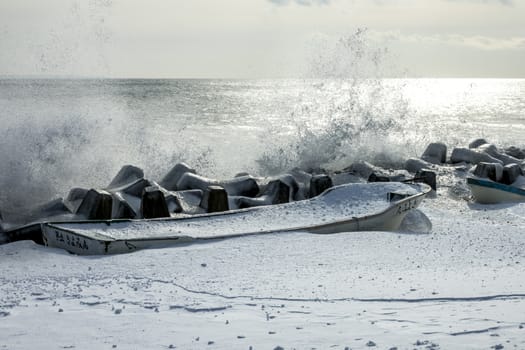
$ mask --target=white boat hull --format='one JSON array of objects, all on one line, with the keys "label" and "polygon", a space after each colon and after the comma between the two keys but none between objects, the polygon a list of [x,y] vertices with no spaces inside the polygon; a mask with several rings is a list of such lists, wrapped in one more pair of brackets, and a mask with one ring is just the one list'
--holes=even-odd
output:
[{"label": "white boat hull", "polygon": [[481,204],[493,204],[511,202],[521,202],[525,201],[525,190],[515,187],[499,183],[489,180],[472,178],[468,178],[467,182],[470,188],[475,201]]},{"label": "white boat hull", "polygon": [[[335,187],[313,199],[285,204],[245,209],[215,214],[176,219],[91,221],[72,223],[43,223],[42,228],[44,243],[48,246],[62,248],[73,253],[83,255],[95,255],[125,253],[141,249],[157,248],[200,241],[283,232],[299,231],[323,234],[352,231],[381,230],[397,230],[407,212],[418,206],[430,189],[427,185],[421,184],[411,185],[394,183],[352,184]],[[392,202],[387,201],[387,194],[393,192],[403,192],[406,197]],[[373,198],[351,198],[351,196],[367,194]]]}]

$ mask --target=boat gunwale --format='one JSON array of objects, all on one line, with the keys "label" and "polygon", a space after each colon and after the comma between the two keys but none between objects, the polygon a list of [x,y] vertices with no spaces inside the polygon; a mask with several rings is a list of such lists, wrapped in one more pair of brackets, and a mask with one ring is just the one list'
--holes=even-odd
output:
[{"label": "boat gunwale", "polygon": [[467,184],[482,187],[494,189],[518,195],[525,197],[525,189],[493,181],[489,179],[476,178],[472,177],[467,177]]}]

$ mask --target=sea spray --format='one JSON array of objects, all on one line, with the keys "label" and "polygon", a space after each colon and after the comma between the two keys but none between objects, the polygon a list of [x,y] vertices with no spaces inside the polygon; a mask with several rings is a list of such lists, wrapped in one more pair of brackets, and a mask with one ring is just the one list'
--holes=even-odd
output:
[{"label": "sea spray", "polygon": [[[0,116],[2,123],[0,130],[0,160],[2,167],[0,174],[0,209],[5,213],[21,214],[29,208],[60,195],[73,183],[89,185],[106,177],[107,153],[97,146],[100,138],[108,137],[108,130],[112,130],[113,126],[104,102],[94,101],[91,94],[79,94],[83,81],[66,80],[59,84],[53,79],[30,80],[8,79],[0,81]],[[107,23],[112,5],[112,0],[97,0],[79,1],[75,0],[55,9],[60,20],[46,23],[46,27],[30,37],[21,37],[18,51],[23,53],[22,63],[27,66],[23,73],[36,74],[47,78],[56,77],[103,76],[109,73],[104,49],[110,43],[111,35]],[[8,59],[15,68],[22,57],[17,57],[14,51]],[[93,86],[85,90],[93,90]]]},{"label": "sea spray", "polygon": [[[73,92],[71,98],[64,99],[64,95],[75,89],[76,82],[55,84],[48,80],[34,81],[13,81],[3,81],[2,90],[11,90],[11,101],[5,101],[2,118],[3,126],[0,132],[1,143],[0,160],[4,166],[0,175],[2,211],[18,211],[53,198],[82,178],[83,182],[77,185],[89,186],[100,181],[107,176],[104,170],[107,166],[109,153],[107,147],[98,144],[101,139],[109,139],[118,122],[104,116],[110,106],[102,101],[94,103],[87,98]],[[21,106],[17,99],[24,100],[27,95],[34,97],[28,106]],[[60,104],[65,101],[69,101],[68,107]]]},{"label": "sea spray", "polygon": [[[387,54],[387,50],[372,46],[367,38],[366,31],[360,29],[351,35],[339,38],[333,44],[322,40],[317,46],[317,51],[312,57],[310,71],[306,74],[314,78],[304,81],[306,89],[293,112],[288,115],[286,125],[291,125],[291,130],[285,130],[281,137],[272,137],[273,144],[257,161],[263,173],[278,173],[297,167],[303,169],[329,168],[333,170],[340,169],[357,160],[377,161],[384,166],[399,164],[411,152],[415,128],[411,130],[409,121],[414,119],[399,86],[394,89],[385,86],[384,73],[382,63]],[[271,129],[268,134],[274,135],[279,132]]]},{"label": "sea spray", "polygon": [[[93,80],[1,80],[0,91],[7,92],[0,101],[2,108],[2,126],[0,130],[0,162],[3,166],[0,172],[0,212],[15,215],[53,198],[66,196],[71,187],[105,187],[123,164],[133,164],[146,169],[148,178],[159,179],[175,162],[186,161],[200,171],[210,171],[214,168],[211,146],[199,141],[191,141],[192,136],[184,132],[186,124],[175,121],[169,128],[169,134],[162,134],[162,125],[145,122],[151,116],[139,114],[129,106],[127,97],[131,92],[143,89],[133,84]],[[150,106],[149,101],[142,100],[143,104]],[[186,123],[192,123],[190,118]]]}]

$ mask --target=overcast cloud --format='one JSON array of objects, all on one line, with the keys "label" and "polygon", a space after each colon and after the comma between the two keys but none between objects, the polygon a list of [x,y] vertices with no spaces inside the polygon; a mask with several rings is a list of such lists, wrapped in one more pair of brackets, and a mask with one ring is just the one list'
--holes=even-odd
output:
[{"label": "overcast cloud", "polygon": [[514,0],[447,0],[445,1],[456,2],[463,2],[482,3],[488,4],[493,3],[500,3],[500,4],[509,6],[514,4]]},{"label": "overcast cloud", "polygon": [[0,1],[0,75],[58,75],[128,77],[299,77],[305,74],[313,56],[323,49],[314,38],[322,37],[333,42],[352,34],[359,28],[368,28],[361,50],[376,52],[389,51],[390,55],[381,61],[391,68],[384,69],[386,75],[396,75],[399,70],[413,76],[525,77],[525,1],[497,0],[199,0],[184,1],[164,0],[30,0]]},{"label": "overcast cloud", "polygon": [[330,0],[267,0],[270,2],[274,4],[282,6],[286,5],[295,4],[306,6],[319,5],[328,5],[330,2]]}]

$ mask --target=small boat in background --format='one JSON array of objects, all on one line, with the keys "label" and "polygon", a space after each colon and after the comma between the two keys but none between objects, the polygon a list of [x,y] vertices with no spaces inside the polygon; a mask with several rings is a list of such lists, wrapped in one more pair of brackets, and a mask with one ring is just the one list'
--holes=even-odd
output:
[{"label": "small boat in background", "polygon": [[525,201],[525,189],[511,185],[504,184],[487,179],[468,177],[467,179],[467,183],[470,188],[475,201],[482,204],[493,204],[509,202],[520,202]]},{"label": "small boat in background", "polygon": [[46,246],[62,248],[70,252],[81,255],[100,255],[132,252],[139,249],[156,248],[201,241],[271,233],[303,231],[320,234],[353,231],[380,230],[397,230],[408,212],[418,206],[431,188],[424,183],[412,184],[389,182],[387,183],[356,183],[336,186],[311,199],[282,204],[263,206],[218,213],[196,215],[180,218],[133,220],[115,220],[72,222],[51,222],[42,224],[43,240]]}]

